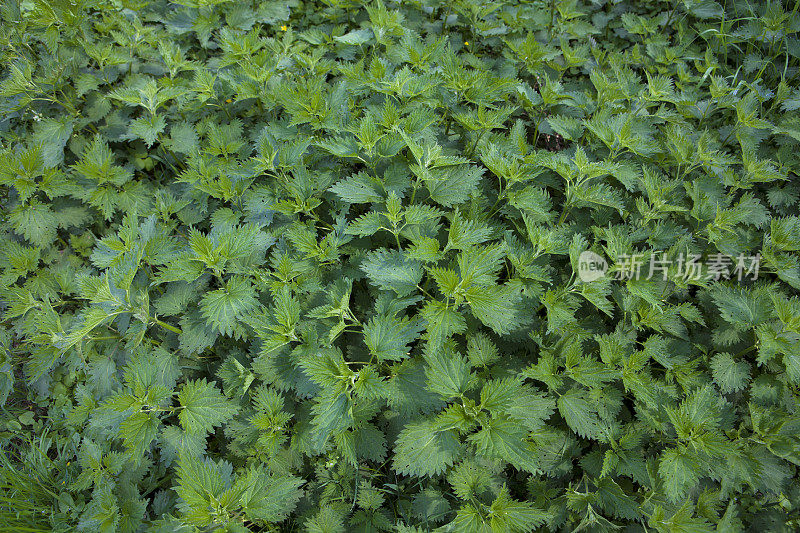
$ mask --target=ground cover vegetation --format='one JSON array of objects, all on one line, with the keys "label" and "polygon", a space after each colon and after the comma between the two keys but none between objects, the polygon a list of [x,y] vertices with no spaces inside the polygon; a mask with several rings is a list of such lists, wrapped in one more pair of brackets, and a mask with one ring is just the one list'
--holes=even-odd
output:
[{"label": "ground cover vegetation", "polygon": [[1,7],[0,42],[0,525],[1,531],[178,532],[420,532],[641,531],[678,532],[791,531],[800,526],[800,298],[800,158],[800,16],[797,1],[450,1],[9,0]]}]

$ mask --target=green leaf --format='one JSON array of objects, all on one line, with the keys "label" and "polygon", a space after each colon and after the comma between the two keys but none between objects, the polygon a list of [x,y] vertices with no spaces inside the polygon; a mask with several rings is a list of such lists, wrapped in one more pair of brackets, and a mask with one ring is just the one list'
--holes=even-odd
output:
[{"label": "green leaf", "polygon": [[457,210],[453,217],[449,231],[447,248],[462,250],[470,246],[483,243],[491,237],[491,229],[484,223],[471,220],[463,219]]},{"label": "green leaf", "polygon": [[675,448],[671,448],[663,452],[659,461],[658,472],[663,482],[666,493],[672,502],[676,502],[683,498],[689,489],[696,487],[699,480],[696,463],[688,453]]},{"label": "green leaf", "polygon": [[424,476],[433,476],[443,473],[447,467],[453,464],[460,448],[460,444],[453,433],[448,430],[440,431],[434,421],[427,420],[407,424],[398,436],[394,449],[393,466],[394,470],[403,475]]},{"label": "green leaf", "polygon": [[793,217],[775,218],[770,221],[770,238],[773,244],[783,251],[800,251],[800,217],[794,216]]},{"label": "green leaf", "polygon": [[483,173],[481,168],[471,165],[454,165],[429,170],[423,177],[425,183],[431,198],[442,206],[449,207],[465,202],[471,195],[477,191],[477,187]]},{"label": "green leaf", "polygon": [[341,512],[337,512],[334,508],[326,506],[320,509],[315,515],[305,522],[305,533],[345,533],[344,519]]},{"label": "green leaf", "polygon": [[392,367],[392,374],[388,384],[387,399],[390,406],[393,410],[405,415],[433,412],[442,408],[444,404],[439,395],[427,390],[425,366],[418,358],[405,359],[403,362]]},{"label": "green leaf", "polygon": [[519,290],[515,287],[510,285],[485,287],[477,286],[469,288],[465,293],[465,298],[469,304],[472,314],[484,324],[499,334],[507,334],[521,324],[518,318],[517,304],[520,298]]},{"label": "green leaf", "polygon": [[176,478],[177,484],[174,488],[180,499],[178,506],[186,520],[191,524],[206,526],[216,519],[216,509],[227,508],[233,511],[238,507],[238,501],[233,501],[232,495],[229,491],[233,480],[232,468],[230,464],[223,461],[215,462],[208,458],[196,458],[182,455],[176,470]]},{"label": "green leaf", "polygon": [[179,426],[172,425],[164,427],[159,437],[165,446],[162,452],[169,461],[182,455],[199,458],[206,452],[206,434],[202,432],[200,433],[192,433],[184,431]]},{"label": "green leaf", "polygon": [[171,127],[170,131],[169,148],[173,151],[185,154],[191,154],[195,152],[199,145],[199,138],[196,129],[192,124],[185,122],[175,124]]},{"label": "green leaf", "polygon": [[352,204],[381,202],[383,199],[382,191],[383,187],[380,181],[365,172],[360,172],[350,177],[343,179],[329,189],[343,200]]},{"label": "green leaf", "polygon": [[577,388],[573,388],[558,397],[557,403],[558,409],[569,427],[579,435],[585,438],[597,438],[601,431],[601,427],[598,418],[596,408],[590,400],[582,390]]},{"label": "green leaf", "polygon": [[390,360],[399,361],[409,356],[408,345],[416,339],[421,331],[421,327],[418,321],[404,317],[400,318],[382,315],[371,319],[364,327],[364,339],[372,355],[376,356],[381,361]]},{"label": "green leaf", "polygon": [[333,37],[337,41],[349,45],[361,45],[372,39],[372,31],[369,29],[362,29],[358,30],[353,30],[342,36]]},{"label": "green leaf", "polygon": [[467,329],[466,321],[461,314],[446,305],[446,303],[436,300],[428,300],[420,313],[426,322],[427,334],[429,340],[435,345],[441,343],[452,335],[462,333]]},{"label": "green leaf", "polygon": [[230,336],[236,334],[239,330],[239,320],[247,313],[253,310],[258,304],[251,282],[246,277],[234,276],[228,280],[224,287],[207,293],[201,298],[200,307],[203,315],[214,329],[221,334]]},{"label": "green leaf", "polygon": [[266,473],[263,467],[253,467],[238,479],[234,486],[234,491],[241,494],[239,502],[246,516],[252,521],[263,521],[273,523],[283,521],[293,510],[304,492],[299,488],[305,483],[302,479],[289,475],[270,475]]},{"label": "green leaf", "polygon": [[16,232],[22,235],[30,242],[40,247],[44,247],[50,245],[56,240],[59,221],[57,214],[52,211],[48,205],[33,202],[26,206],[19,206],[10,213],[8,220],[13,226]]},{"label": "green leaf", "polygon": [[501,459],[512,464],[515,468],[535,474],[540,472],[535,451],[531,445],[526,440],[528,431],[515,421],[505,417],[492,419],[483,425],[482,429],[468,438],[476,445],[478,453],[491,458]]},{"label": "green leaf", "polygon": [[41,145],[41,154],[42,162],[45,168],[53,168],[63,162],[64,158],[64,149],[73,132],[73,120],[69,118],[63,118],[55,119],[47,118],[37,123],[34,128],[33,142]]},{"label": "green leaf", "polygon": [[183,428],[190,433],[212,432],[214,427],[222,425],[233,417],[238,411],[238,407],[223,396],[221,392],[215,387],[213,382],[209,383],[204,378],[200,380],[188,381],[177,396],[181,407],[178,413],[178,418]]},{"label": "green leaf", "polygon": [[488,410],[494,415],[505,415],[516,420],[530,431],[538,429],[543,425],[545,420],[553,414],[555,407],[555,403],[552,399],[536,392],[531,386],[522,384],[518,378],[504,378],[506,379],[489,381],[483,387],[480,394],[481,407]]},{"label": "green leaf", "polygon": [[576,118],[562,115],[553,116],[547,117],[547,121],[555,132],[568,140],[577,140],[583,134],[584,128],[581,120]]},{"label": "green leaf", "polygon": [[360,266],[362,270],[379,289],[386,290],[394,290],[398,296],[402,297],[414,292],[422,277],[423,271],[419,263],[407,258],[404,253],[396,250],[380,249],[370,253]]},{"label": "green leaf", "polygon": [[467,359],[453,352],[449,344],[439,348],[431,347],[425,354],[425,359],[428,366],[426,372],[427,380],[427,389],[432,392],[441,395],[443,399],[460,396],[473,386],[475,376],[471,374]]},{"label": "green leaf", "polygon": [[752,328],[764,322],[769,315],[770,302],[767,294],[763,289],[731,288],[722,285],[718,285],[711,290],[711,295],[720,312],[721,317],[729,323],[740,329],[748,327]]},{"label": "green leaf", "polygon": [[320,395],[312,408],[314,428],[315,426],[314,442],[317,449],[322,449],[328,441],[331,436],[341,432],[351,426],[353,420],[352,403],[347,394],[332,390]]},{"label": "green leaf", "polygon": [[711,366],[714,380],[719,386],[723,393],[729,393],[739,391],[746,387],[750,379],[750,366],[744,361],[737,361],[728,353],[719,353],[714,356],[711,361]]},{"label": "green leaf", "polygon": [[119,435],[122,439],[130,455],[138,461],[149,447],[151,443],[157,435],[161,423],[155,413],[147,412],[137,412],[126,418],[119,427]]},{"label": "green leaf", "polygon": [[163,133],[166,127],[166,121],[164,117],[160,115],[154,115],[147,117],[141,117],[131,121],[128,132],[128,137],[132,139],[142,139],[149,148],[155,143],[160,133]]},{"label": "green leaf", "polygon": [[489,524],[492,532],[513,533],[522,533],[534,530],[537,527],[541,526],[550,518],[549,513],[535,508],[533,504],[512,499],[505,484],[490,508],[490,514],[491,518]]}]

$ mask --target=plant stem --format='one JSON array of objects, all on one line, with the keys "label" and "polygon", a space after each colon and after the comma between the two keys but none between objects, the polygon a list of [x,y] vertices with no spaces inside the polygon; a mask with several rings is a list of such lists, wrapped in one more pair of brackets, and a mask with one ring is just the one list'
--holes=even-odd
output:
[{"label": "plant stem", "polygon": [[160,326],[161,327],[177,334],[182,334],[182,330],[163,321],[159,319],[155,318],[154,317],[153,322],[153,323]]},{"label": "plant stem", "polygon": [[477,146],[482,137],[485,133],[488,130],[484,129],[477,135],[477,136],[474,143],[473,144],[469,150],[468,155],[470,157],[472,157]]}]

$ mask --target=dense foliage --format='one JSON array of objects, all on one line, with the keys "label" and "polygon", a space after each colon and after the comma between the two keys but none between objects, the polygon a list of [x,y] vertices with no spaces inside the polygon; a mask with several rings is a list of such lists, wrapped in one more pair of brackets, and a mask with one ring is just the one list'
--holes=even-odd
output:
[{"label": "dense foliage", "polygon": [[676,532],[787,531],[800,526],[800,208],[800,17],[798,6],[759,1],[417,0],[232,1],[216,0],[10,0],[2,7],[0,76],[0,531],[111,531],[498,532],[609,530]]}]

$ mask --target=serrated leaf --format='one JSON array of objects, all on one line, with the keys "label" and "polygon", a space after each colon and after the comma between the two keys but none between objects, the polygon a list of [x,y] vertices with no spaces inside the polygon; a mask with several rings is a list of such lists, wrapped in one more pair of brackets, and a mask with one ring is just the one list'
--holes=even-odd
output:
[{"label": "serrated leaf", "polygon": [[519,325],[517,315],[517,304],[520,298],[518,288],[508,285],[504,286],[472,287],[465,291],[465,298],[469,304],[472,314],[489,327],[499,334],[507,334]]},{"label": "serrated leaf", "polygon": [[258,302],[255,297],[255,292],[249,280],[243,277],[231,277],[223,288],[206,293],[201,300],[200,307],[203,315],[214,329],[224,335],[233,335],[237,330],[239,319],[257,306]]},{"label": "serrated leaf", "polygon": [[394,290],[398,296],[402,297],[414,292],[422,277],[423,272],[419,263],[406,257],[403,252],[395,250],[379,249],[369,254],[360,266],[362,270],[379,289],[386,290]]},{"label": "serrated leaf", "polygon": [[372,355],[376,356],[380,361],[389,360],[398,361],[408,357],[408,345],[416,339],[421,331],[419,323],[406,317],[398,318],[390,316],[379,316],[371,319],[364,327],[364,339]]},{"label": "serrated leaf", "polygon": [[484,171],[478,167],[469,165],[454,165],[441,168],[431,169],[423,178],[431,198],[441,205],[448,207],[465,202],[469,196],[477,191],[477,185]]},{"label": "serrated leaf", "polygon": [[178,413],[179,420],[183,428],[189,433],[210,433],[214,427],[225,424],[239,409],[222,395],[220,391],[215,387],[213,382],[209,383],[204,379],[186,382],[178,396],[178,400],[182,408]]},{"label": "serrated leaf", "polygon": [[744,361],[737,361],[728,353],[719,353],[712,358],[711,364],[714,380],[719,386],[723,393],[729,393],[738,391],[742,389],[748,384],[750,376],[750,366]]},{"label": "serrated leaf", "polygon": [[452,352],[448,346],[440,348],[431,348],[425,355],[427,365],[426,374],[428,382],[427,389],[432,392],[440,395],[445,399],[459,396],[472,386],[474,378],[470,371],[470,367],[466,358]]},{"label": "serrated leaf", "polygon": [[147,412],[137,412],[126,418],[119,427],[119,435],[122,439],[131,456],[138,460],[148,448],[157,435],[160,424],[159,420],[155,413]]},{"label": "serrated leaf", "polygon": [[483,426],[481,430],[468,438],[476,445],[479,454],[489,457],[501,459],[510,463],[520,470],[532,473],[538,473],[539,469],[535,451],[531,445],[525,440],[528,432],[513,420],[502,418],[494,418]]},{"label": "serrated leaf", "polygon": [[62,162],[64,158],[64,149],[73,131],[73,120],[69,118],[65,118],[55,119],[47,118],[37,123],[34,128],[33,141],[41,145],[41,154],[42,162],[45,168],[53,168]]},{"label": "serrated leaf", "polygon": [[700,478],[697,474],[695,461],[686,453],[674,448],[665,451],[660,457],[658,469],[659,474],[664,484],[666,493],[671,501],[679,501],[686,493],[690,489],[696,486]]},{"label": "serrated leaf", "polygon": [[394,450],[393,467],[399,474],[418,476],[431,476],[443,473],[445,469],[453,464],[461,445],[450,430],[439,431],[434,422],[427,420],[407,424],[398,436]]},{"label": "serrated leaf", "polygon": [[377,179],[364,172],[360,172],[350,177],[343,179],[329,189],[343,200],[350,203],[368,203],[379,202],[383,200],[383,196],[381,193],[382,185]]},{"label": "serrated leaf", "polygon": [[561,395],[557,401],[558,410],[563,417],[569,427],[579,435],[585,438],[597,438],[600,431],[600,427],[596,409],[592,403],[580,389],[574,388]]},{"label": "serrated leaf", "polygon": [[435,344],[439,344],[452,335],[465,332],[467,326],[465,318],[459,313],[446,305],[446,303],[435,300],[428,300],[420,313],[426,322],[427,334],[430,341]]},{"label": "serrated leaf", "polygon": [[19,206],[10,213],[8,219],[18,233],[22,235],[33,244],[42,247],[52,244],[56,238],[59,221],[57,214],[53,212],[48,205],[35,203],[25,206]]}]

